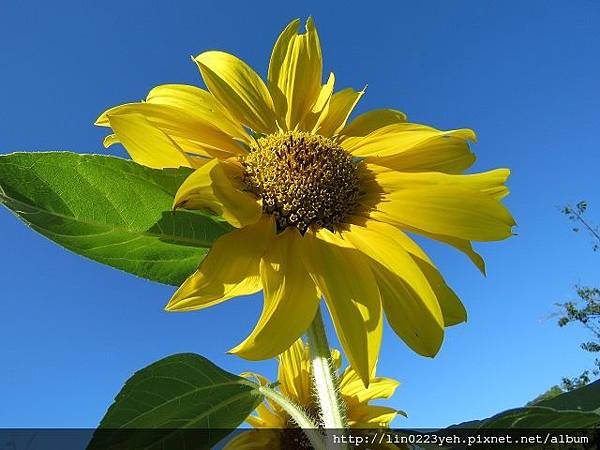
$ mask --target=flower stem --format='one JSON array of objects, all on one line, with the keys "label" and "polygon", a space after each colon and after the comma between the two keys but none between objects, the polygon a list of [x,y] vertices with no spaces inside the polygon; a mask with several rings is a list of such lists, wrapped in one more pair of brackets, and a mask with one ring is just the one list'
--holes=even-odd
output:
[{"label": "flower stem", "polygon": [[333,362],[320,310],[320,308],[317,312],[313,321],[307,332],[315,389],[319,404],[321,413],[323,426],[327,430],[339,430],[347,428],[347,421],[345,411],[345,406],[339,394],[339,386],[338,382],[337,371]]},{"label": "flower stem", "polygon": [[270,400],[280,405],[290,416],[303,431],[309,440],[312,446],[316,450],[325,450],[326,448],[323,437],[319,432],[318,428],[313,422],[299,407],[286,397],[277,391],[267,386],[259,386],[258,391]]}]

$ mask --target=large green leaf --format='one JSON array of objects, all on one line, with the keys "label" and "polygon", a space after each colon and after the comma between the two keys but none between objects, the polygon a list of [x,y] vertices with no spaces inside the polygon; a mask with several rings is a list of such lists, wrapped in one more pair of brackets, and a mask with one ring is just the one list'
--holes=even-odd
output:
[{"label": "large green leaf", "polygon": [[[468,436],[478,436],[482,437],[511,435],[514,443],[521,436],[531,437],[535,434],[535,430],[557,430],[550,436],[556,438],[561,434],[560,430],[567,430],[570,435],[587,436],[590,447],[581,448],[596,448],[596,435],[595,431],[600,425],[600,380],[586,386],[573,391],[564,393],[547,400],[540,401],[530,406],[508,410],[486,419],[466,422],[438,431],[438,435],[451,436],[458,435],[464,438]],[[463,449],[465,445],[453,446],[426,445],[422,448],[455,449]],[[478,443],[469,448],[481,448]],[[531,448],[540,448],[538,444],[534,444]],[[525,444],[517,448],[530,448]],[[481,447],[488,448],[485,443]],[[553,442],[549,440],[549,445]]]},{"label": "large green leaf", "polygon": [[600,425],[600,380],[586,386],[557,396],[548,400],[541,401],[531,406],[508,410],[488,419],[478,422],[478,427],[487,429],[494,428],[569,428],[573,429],[594,427]]},{"label": "large green leaf", "polygon": [[158,282],[178,285],[196,268],[216,238],[232,228],[217,217],[185,211],[172,211],[172,200],[179,186],[192,171],[186,168],[158,170],[147,168],[128,160],[108,156],[76,154],[67,152],[47,152],[43,153],[17,153],[0,156],[0,201],[32,228],[50,239],[74,252],[97,261]]},{"label": "large green leaf", "polygon": [[594,382],[569,392],[558,395],[550,399],[538,402],[535,406],[541,406],[563,411],[568,410],[593,412],[600,415],[600,379]]},{"label": "large green leaf", "polygon": [[528,429],[547,428],[563,428],[574,429],[594,427],[600,424],[600,417],[597,413],[567,410],[563,411],[545,407],[532,406],[532,407],[518,408],[506,411],[482,422],[479,427],[481,429],[497,429],[524,428]]},{"label": "large green leaf", "polygon": [[88,447],[92,450],[129,449],[208,449],[241,424],[263,399],[258,390],[258,386],[240,377],[224,371],[203,357],[188,352],[164,358],[137,372],[129,379],[107,412]]}]

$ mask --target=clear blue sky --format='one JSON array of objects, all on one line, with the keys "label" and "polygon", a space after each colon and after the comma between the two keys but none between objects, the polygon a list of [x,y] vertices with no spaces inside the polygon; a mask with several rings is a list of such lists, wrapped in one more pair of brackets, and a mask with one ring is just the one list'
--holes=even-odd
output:
[{"label": "clear blue sky", "polygon": [[[575,236],[557,208],[585,197],[600,212],[598,189],[600,102],[598,83],[600,76],[600,5],[594,1],[418,2],[297,2],[297,7],[280,2],[160,2],[107,0],[100,2],[2,2],[0,9],[0,39],[2,102],[0,109],[0,153],[22,150],[68,150],[101,154],[103,131],[91,123],[106,107],[141,98],[158,83],[202,83],[190,56],[211,48],[234,52],[264,74],[274,39],[291,18],[314,16],[322,39],[326,71],[335,70],[339,86],[369,87],[358,111],[390,106],[407,112],[411,120],[447,129],[469,126],[478,132],[476,171],[508,166],[514,172],[509,182],[512,193],[507,202],[518,222],[518,235],[508,241],[477,246],[487,260],[489,275],[484,279],[464,256],[432,243],[426,247],[469,309],[469,322],[449,330],[442,350],[434,360],[414,354],[387,328],[378,372],[403,382],[390,404],[407,411],[410,418],[395,421],[396,426],[444,426],[524,404],[566,375],[575,375],[593,361],[577,345],[586,336],[579,330],[557,328],[553,303],[572,297],[574,283],[598,283],[598,256],[591,252],[588,238]],[[149,282],[73,255],[25,227],[7,211],[0,208],[0,317],[0,358],[0,426],[84,427],[96,425],[124,381],[137,369],[169,354],[188,351],[202,354],[233,373],[251,369],[273,377],[275,362],[250,363],[224,353],[249,333],[260,311],[260,296],[234,300],[208,310],[182,314],[162,312],[173,289]]]}]

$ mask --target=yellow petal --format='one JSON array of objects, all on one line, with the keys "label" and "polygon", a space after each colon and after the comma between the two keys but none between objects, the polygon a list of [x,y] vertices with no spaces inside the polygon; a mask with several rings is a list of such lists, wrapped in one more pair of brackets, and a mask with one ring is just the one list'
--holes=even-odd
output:
[{"label": "yellow petal", "polygon": [[332,95],[325,118],[315,131],[324,136],[329,137],[333,136],[343,129],[350,114],[364,93],[364,90],[358,92],[351,88],[347,88]]},{"label": "yellow petal", "polygon": [[232,225],[239,228],[256,222],[262,214],[262,209],[253,194],[243,191],[241,168],[234,163],[215,159],[205,164],[190,175],[179,188],[174,199],[174,208],[184,208],[192,210],[207,209],[221,216]]},{"label": "yellow petal", "polygon": [[406,173],[373,164],[366,163],[365,166],[369,175],[373,175],[374,183],[368,183],[370,190],[387,193],[408,189],[415,189],[437,185],[444,186],[455,186],[470,189],[484,193],[495,199],[499,200],[508,195],[508,188],[504,185],[510,174],[510,169],[498,169],[476,174],[462,175],[453,175],[435,172]]},{"label": "yellow petal", "polygon": [[118,138],[115,134],[111,134],[106,136],[103,141],[103,144],[105,148],[109,148],[111,146],[120,142]]},{"label": "yellow petal", "polygon": [[443,324],[442,313],[436,297],[427,279],[413,259],[400,243],[394,239],[393,229],[385,230],[377,225],[376,221],[367,221],[361,226],[354,223],[349,225],[348,231],[343,234],[355,247],[370,258],[370,264],[375,272],[384,274],[388,277],[398,277],[411,288],[429,312],[428,316],[433,316],[439,325]]},{"label": "yellow petal", "polygon": [[246,153],[242,147],[230,136],[213,125],[203,117],[196,114],[191,114],[186,110],[168,105],[147,103],[133,103],[122,105],[109,109],[99,117],[96,124],[110,123],[110,117],[114,115],[127,114],[138,114],[144,117],[147,121],[170,137],[185,152],[224,158]]},{"label": "yellow petal", "polygon": [[325,108],[332,96],[335,82],[335,76],[333,72],[331,72],[326,83],[321,88],[318,96],[316,101],[311,110],[311,112],[316,113],[320,113]]},{"label": "yellow petal", "polygon": [[244,142],[249,142],[249,137],[241,125],[233,119],[229,113],[215,98],[211,93],[203,89],[194,86],[178,84],[168,84],[155,87],[148,94],[146,99],[147,103],[165,105],[175,107],[186,111],[190,114],[199,116],[216,127],[234,138]]},{"label": "yellow petal", "polygon": [[231,232],[222,236],[216,241],[196,272],[189,277],[175,293],[165,308],[169,311],[188,311],[206,308],[234,297],[256,293],[261,289],[259,270],[260,260],[270,241],[275,234],[275,224],[271,217],[265,216],[257,223]]},{"label": "yellow petal", "polygon": [[440,138],[454,137],[464,141],[468,140],[475,141],[476,139],[474,132],[468,129],[463,129],[447,131],[441,131],[424,125],[409,123],[397,123],[378,129],[363,137],[351,137],[347,138],[342,141],[342,146],[354,156],[361,157],[365,157],[369,156],[382,158],[400,154],[428,143],[433,142]]},{"label": "yellow petal", "polygon": [[342,360],[341,353],[336,349],[330,349],[331,356],[333,364],[336,370],[338,370],[341,368]]},{"label": "yellow petal", "polygon": [[297,35],[300,23],[298,19],[291,22],[280,35],[273,49],[268,72],[269,89],[273,98],[278,116],[285,118],[285,125],[287,129],[294,129],[313,106],[321,90],[322,70],[322,59],[319,38],[315,27],[312,18],[309,18],[306,25],[306,32]]},{"label": "yellow petal", "polygon": [[[408,231],[414,232],[430,239],[439,241],[449,245],[464,253],[482,273],[484,275],[486,275],[486,271],[485,262],[481,256],[474,251],[470,241],[443,235],[428,233],[421,230],[411,229],[409,226]],[[424,260],[427,260],[427,256],[414,241],[411,240],[405,235],[408,241],[403,242],[403,246],[412,254]],[[410,241],[416,246],[411,249],[407,244]],[[391,226],[391,225],[380,223],[383,226]]]},{"label": "yellow petal", "polygon": [[280,405],[272,403],[265,399],[264,401],[255,408],[256,415],[251,415],[247,417],[246,422],[255,428],[281,428],[287,426],[287,415]]},{"label": "yellow petal", "polygon": [[461,301],[453,290],[448,286],[440,273],[435,266],[419,258],[415,258],[415,261],[427,278],[439,302],[444,320],[444,327],[452,326],[467,321],[467,312]]},{"label": "yellow petal", "polygon": [[384,269],[379,265],[374,270],[377,280],[383,306],[389,325],[400,338],[414,351],[419,354],[432,357],[437,354],[441,346],[444,335],[443,322],[440,323],[438,316],[433,314],[423,301],[420,295],[398,276]]},{"label": "yellow petal", "polygon": [[313,394],[311,376],[311,364],[309,356],[309,348],[299,339],[278,357],[279,364],[278,369],[278,379],[282,393],[300,405],[306,407],[310,406],[313,400]]},{"label": "yellow petal", "polygon": [[333,92],[335,81],[335,77],[334,73],[330,73],[327,83],[322,86],[316,101],[311,109],[304,117],[300,124],[299,130],[312,132],[318,129],[323,121],[325,120],[329,108],[330,102]]},{"label": "yellow petal", "polygon": [[391,225],[379,222],[372,222],[371,227],[379,232],[391,237],[403,247],[408,252],[424,274],[434,292],[440,306],[444,320],[444,326],[451,326],[467,321],[467,313],[465,307],[452,289],[448,286],[436,267],[419,245],[407,235],[397,228]]},{"label": "yellow petal", "polygon": [[452,246],[466,255],[481,272],[484,275],[486,275],[486,268],[484,259],[476,252],[473,249],[471,242],[467,240],[457,238],[450,236],[428,233],[420,231],[419,233],[428,238],[442,242]]},{"label": "yellow petal", "polygon": [[368,387],[369,377],[378,359],[382,328],[382,315],[377,285],[365,258],[349,244],[344,242],[336,235],[325,229],[320,229],[316,235],[309,231],[304,238],[307,242],[304,262],[313,279],[324,296],[338,337],[348,359],[360,376],[364,384]]},{"label": "yellow petal", "polygon": [[369,263],[377,281],[385,314],[391,327],[401,339],[417,353],[427,356],[434,356],[439,351],[444,335],[444,323],[442,310],[433,290],[424,274],[404,247],[403,243],[398,237],[400,231],[389,225],[372,220],[365,220],[364,218],[350,217],[348,231],[344,234],[363,252],[371,258]]},{"label": "yellow petal", "polygon": [[384,428],[388,427],[390,423],[396,416],[398,412],[394,409],[389,407],[374,405],[370,405],[360,404],[362,405],[357,405],[348,411],[348,416],[349,426],[352,428]]},{"label": "yellow petal", "polygon": [[402,227],[409,227],[417,231],[421,230],[428,233],[447,235],[467,240],[480,241],[492,241],[505,239],[512,235],[512,226],[516,225],[510,213],[502,204],[485,194],[460,187],[452,186],[437,186],[426,188],[401,190],[385,196],[377,205],[377,210],[369,214],[372,218]]},{"label": "yellow petal", "polygon": [[365,388],[362,382],[355,371],[349,365],[345,370],[341,377],[339,386],[341,394],[349,408],[356,404],[366,403],[371,400],[391,397],[400,383],[396,380],[390,378],[378,377],[372,377],[368,388]]},{"label": "yellow petal", "polygon": [[244,373],[240,373],[240,377],[247,378],[253,378],[257,381],[260,386],[265,386],[270,384],[269,380],[267,378],[262,375],[255,372],[242,372]]},{"label": "yellow petal", "polygon": [[454,174],[460,174],[473,165],[476,159],[475,155],[471,151],[468,143],[465,139],[455,136],[438,136],[417,145],[406,151],[385,157],[371,156],[365,158],[365,161],[392,169],[407,172],[440,172]]},{"label": "yellow petal", "polygon": [[315,316],[319,303],[319,296],[314,283],[301,262],[302,237],[296,227],[289,227],[272,240],[260,263],[260,271],[264,293],[264,304],[262,314],[252,333],[240,344],[229,352],[250,360],[264,360],[280,354],[305,333]]},{"label": "yellow petal", "polygon": [[277,130],[274,106],[270,93],[264,83],[252,68],[235,56],[219,51],[208,51],[197,56],[194,60],[198,65],[204,80],[209,90],[226,109],[240,122],[258,132],[266,134],[271,133]]},{"label": "yellow petal", "polygon": [[339,133],[341,135],[350,137],[353,136],[365,136],[376,130],[388,125],[406,122],[407,117],[403,112],[392,109],[376,109],[358,116]]},{"label": "yellow petal", "polygon": [[[233,433],[231,439],[223,446],[223,450],[262,450],[266,449],[273,450],[280,450],[280,431],[275,429],[273,430],[265,430],[253,431],[255,430],[244,431],[238,434]],[[280,427],[266,426],[264,428],[279,428]],[[264,427],[260,426],[255,428],[262,428]]]},{"label": "yellow petal", "polygon": [[[424,232],[420,230],[413,229],[409,227],[408,231],[414,232],[430,239],[442,242],[451,246],[452,246],[466,255],[480,271],[484,275],[486,275],[486,271],[485,262],[481,256],[474,251],[470,241],[448,236]],[[422,254],[421,259],[426,259],[427,257],[423,252]],[[409,252],[417,255],[417,253],[412,251],[406,247]]]},{"label": "yellow petal", "polygon": [[118,139],[123,145],[133,160],[138,163],[148,167],[160,169],[164,168],[193,167],[192,163],[179,146],[165,133],[151,124],[142,114],[116,114],[109,116],[110,125]]}]

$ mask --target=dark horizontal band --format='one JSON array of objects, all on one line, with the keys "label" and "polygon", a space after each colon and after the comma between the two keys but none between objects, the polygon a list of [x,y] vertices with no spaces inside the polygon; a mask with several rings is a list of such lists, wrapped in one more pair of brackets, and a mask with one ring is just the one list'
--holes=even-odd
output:
[{"label": "dark horizontal band", "polygon": [[[78,450],[82,449],[123,450],[151,449],[178,450],[198,450],[211,448],[220,449],[235,440],[240,444],[240,448],[269,449],[278,444],[281,449],[311,449],[303,430],[297,429],[176,429],[172,428],[156,429],[65,429],[0,428],[0,450],[16,449],[39,450]],[[600,447],[600,432],[597,428],[589,429],[514,429],[447,428],[442,430],[428,429],[362,429],[340,430],[319,430],[331,448],[336,448],[363,449],[367,448],[378,449],[408,448],[412,446],[445,449],[483,449],[567,448],[595,449]]]}]

